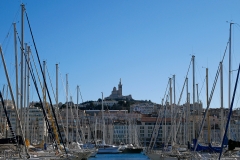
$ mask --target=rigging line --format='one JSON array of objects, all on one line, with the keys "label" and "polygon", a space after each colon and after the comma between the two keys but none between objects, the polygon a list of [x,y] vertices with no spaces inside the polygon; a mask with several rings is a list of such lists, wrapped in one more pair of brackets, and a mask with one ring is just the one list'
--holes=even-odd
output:
[{"label": "rigging line", "polygon": [[177,105],[180,105],[180,103],[184,89],[186,83],[186,79],[187,79],[186,77],[183,85],[182,90],[180,94],[179,99]]},{"label": "rigging line", "polygon": [[235,107],[235,108],[239,108],[237,106],[240,98],[240,94],[239,93],[237,100]]},{"label": "rigging line", "polygon": [[192,61],[192,60],[191,58],[190,64],[188,68],[188,69],[184,82],[182,90],[179,98],[178,105],[179,105],[181,100],[184,89],[186,81],[188,74]]},{"label": "rigging line", "polygon": [[[52,131],[51,133],[51,128],[47,117],[46,115],[45,108],[44,110],[43,105],[39,92],[36,81],[33,71],[32,66],[30,60],[28,63],[27,57],[24,51],[24,57],[26,62],[28,66],[29,71],[31,75],[32,79],[34,83],[35,88],[37,92],[40,102],[43,113],[44,118],[46,122],[46,125],[48,129],[51,134],[52,137],[51,138],[53,141],[53,143],[57,143],[56,142],[54,138]],[[22,50],[23,50],[23,48],[19,48]],[[20,39],[18,35],[19,41]],[[21,45],[21,40],[20,43]]]},{"label": "rigging line", "polygon": [[[90,130],[91,134],[91,138],[92,138],[95,144],[95,148],[97,144],[96,143],[95,138],[97,137],[94,138],[93,132],[91,128],[90,123],[89,117],[87,114],[86,116]],[[80,85],[79,87],[79,91],[81,98],[83,104],[82,93],[81,95]],[[77,105],[77,107],[78,107],[78,106]]]},{"label": "rigging line", "polygon": [[[76,87],[74,92],[73,95],[75,95],[75,94],[77,91],[77,87]],[[76,97],[74,96],[72,96],[72,98]]]},{"label": "rigging line", "polygon": [[180,96],[178,103],[179,106],[181,99],[184,88],[186,82],[186,78],[187,79],[190,68],[191,66],[192,60],[191,58],[190,62],[187,72],[184,82],[182,90]]},{"label": "rigging line", "polygon": [[237,23],[233,23],[236,24],[240,29],[240,25]]},{"label": "rigging line", "polygon": [[[235,35],[234,34],[235,30],[234,32],[235,27],[233,27],[233,34],[232,32],[233,37],[232,40],[233,38],[232,42],[232,46],[233,44],[232,49],[233,47],[232,51],[232,55],[234,58],[233,59],[236,65],[238,65],[238,61],[237,63],[238,58],[236,57],[235,50]],[[233,78],[232,77],[232,79],[233,79]],[[233,80],[232,81],[233,83]]]},{"label": "rigging line", "polygon": [[[60,118],[60,121],[62,125],[64,125],[62,118],[63,119],[61,113],[59,112],[59,118]],[[64,88],[66,87],[64,86],[63,79],[62,79],[61,72],[59,71],[60,72],[60,76],[62,81],[62,84]],[[64,132],[64,135],[66,135],[66,130],[65,130],[65,127],[62,127]],[[66,90],[64,89],[65,92],[65,95],[66,95]],[[60,69],[59,69],[60,70]],[[61,111],[62,112],[62,111]]]},{"label": "rigging line", "polygon": [[206,77],[205,77],[203,82],[202,85],[202,86],[200,90],[199,95],[201,95],[202,90],[204,86],[206,79]]},{"label": "rigging line", "polygon": [[[38,89],[35,77],[33,73],[33,71],[32,67],[31,62],[28,62],[26,54],[24,52],[24,55],[26,62],[28,65],[29,70],[33,81],[34,83],[35,88],[39,97],[40,102],[41,106],[43,112],[47,127],[48,127],[49,132],[50,132],[52,137],[50,138],[53,140],[53,144],[55,143],[56,145],[56,141],[55,141],[53,133],[51,132],[52,130],[52,128],[51,128],[47,118],[46,113],[43,107],[43,105]],[[20,42],[21,45],[21,42],[19,36],[18,37],[18,38]],[[22,47],[21,50],[24,50]],[[56,148],[57,150],[57,145]]]},{"label": "rigging line", "polygon": [[[0,123],[2,124],[1,127],[1,133],[4,133],[3,118],[2,116],[0,119]],[[2,91],[4,97],[4,95],[5,83],[4,85],[3,83],[3,86]],[[2,109],[0,109],[0,115],[2,115]]]},{"label": "rigging line", "polygon": [[[57,130],[60,136],[61,141],[63,142],[63,140],[60,130],[59,126],[57,122],[56,113],[55,115],[54,109],[52,103],[52,102],[49,91],[47,85],[46,81],[45,76],[43,73],[42,65],[41,65],[39,56],[35,41],[33,35],[29,20],[26,10],[25,9],[25,13],[27,20],[30,31],[34,46],[37,57],[41,71],[41,72],[43,76],[44,86],[45,84],[47,93],[50,103],[51,109],[52,109],[52,113],[54,117],[55,122],[57,127]],[[67,152],[64,142],[63,145],[67,158],[68,156]]]},{"label": "rigging line", "polygon": [[205,122],[206,116],[208,112],[209,107],[211,103],[212,97],[215,89],[215,85],[216,86],[220,71],[220,66],[219,64],[218,68],[215,78],[212,89],[210,95],[208,100],[207,98],[207,101],[208,103],[206,108],[205,111],[203,119],[201,123],[201,125],[200,129],[198,133],[198,137],[197,137],[194,149],[194,153],[195,152],[198,144],[198,141],[200,137],[203,127],[203,126]]},{"label": "rigging line", "polygon": [[[12,32],[10,32],[10,30],[12,26],[12,24],[7,35],[5,39],[6,40],[7,40],[6,48],[5,46],[4,48],[5,48],[3,52],[4,55],[5,56],[4,52],[5,54],[6,52],[7,51],[10,39],[9,37],[10,37]],[[0,67],[2,67],[2,64],[4,63],[0,63]],[[3,46],[1,47],[3,48]]]},{"label": "rigging line", "polygon": [[9,34],[8,32],[7,39],[7,40],[4,52],[6,53],[7,50],[9,45],[10,37],[12,36],[12,32],[10,32]]},{"label": "rigging line", "polygon": [[236,23],[233,23],[237,25],[237,28],[240,32],[240,25]]},{"label": "rigging line", "polygon": [[[212,80],[212,76],[210,72],[209,72],[208,76],[210,80]],[[214,106],[217,106],[216,101],[214,101],[212,102]],[[215,93],[218,94],[215,96],[220,97],[220,92]],[[216,77],[215,78],[216,80]],[[213,77],[213,79],[214,79],[214,78]]]},{"label": "rigging line", "polygon": [[[60,76],[62,81],[63,89],[64,87],[65,96],[67,94],[65,85],[64,84],[62,76],[60,69],[59,70]],[[69,92],[69,96],[72,96],[73,97],[69,89],[70,94]],[[75,94],[75,91],[74,92]]]},{"label": "rigging line", "polygon": [[231,103],[231,105],[229,109],[229,112],[227,121],[224,134],[221,146],[221,151],[219,155],[219,160],[220,160],[222,153],[224,143],[224,139],[227,137],[226,133],[227,135],[228,126],[229,128],[229,123],[232,112],[232,110],[234,102],[235,95],[238,83],[239,74],[240,68],[240,64],[239,64],[237,76],[235,84],[233,93]]},{"label": "rigging line", "polygon": [[83,104],[83,100],[80,88],[80,87],[79,85],[79,90],[82,102]]},{"label": "rigging line", "polygon": [[[18,146],[18,148],[19,148],[20,142],[19,140],[18,142],[18,139],[15,134],[12,127],[9,117],[7,111],[7,109],[4,103],[3,97],[1,91],[0,92],[0,97],[3,109],[6,117],[7,123],[9,128],[14,141]],[[20,150],[19,150],[19,154],[20,154]]]},{"label": "rigging line", "polygon": [[[34,83],[35,84],[36,82],[36,86],[35,86],[38,93],[38,91],[37,85],[36,81],[33,71],[32,65],[30,61],[28,63],[27,57],[24,51],[24,57],[27,63],[29,71],[30,71],[31,76]],[[18,35],[18,39],[21,45],[21,43],[22,43]],[[20,47],[21,50],[25,50],[24,49]],[[40,100],[41,102],[41,99]]]},{"label": "rigging line", "polygon": [[[15,66],[14,65],[12,65],[13,63],[10,63],[11,65],[10,65],[10,69],[9,70],[11,71],[9,73],[12,82],[15,80],[11,78],[13,75],[14,74]],[[7,45],[5,49],[5,53],[7,50],[8,48],[10,38],[8,39]],[[14,84],[15,86],[14,86],[15,88],[14,89],[16,89],[16,84],[13,83],[11,83]],[[14,66],[13,68],[12,66]],[[13,60],[11,59],[11,60]],[[0,66],[1,67],[1,65]],[[11,61],[12,62],[12,61]]]},{"label": "rigging line", "polygon": [[[178,93],[180,93],[180,85],[176,80],[176,84],[177,88],[176,86]],[[177,97],[177,96],[176,95],[176,97]]]},{"label": "rigging line", "polygon": [[65,97],[67,95],[66,88],[63,81],[62,75],[60,69],[59,70],[60,75],[62,82],[62,84],[64,89]]},{"label": "rigging line", "polygon": [[[75,88],[74,94],[71,94],[71,90],[69,90],[69,94],[72,98],[73,99],[75,97],[71,95],[75,95],[77,88]],[[72,101],[73,103],[73,100]]]},{"label": "rigging line", "polygon": [[[205,80],[203,80],[202,75],[199,68],[200,68],[197,62],[196,61],[197,68],[200,75],[200,80],[203,81],[202,86],[200,92],[198,93],[198,97],[197,97],[200,102],[200,96],[201,98],[202,100],[203,98],[201,94],[201,92],[203,88],[205,81],[206,77],[203,79]],[[198,74],[197,73],[197,75],[198,75]]]},{"label": "rigging line", "polygon": [[3,55],[1,45],[0,47],[0,51],[2,59],[4,66],[5,74],[9,85],[10,85],[9,87],[13,103],[13,105],[15,109],[14,112],[15,110],[15,115],[19,122],[17,127],[18,127],[20,133],[24,142],[24,148],[28,158],[31,156],[29,154],[27,148],[25,144],[25,139],[24,134],[22,129],[22,125],[19,117],[18,110],[16,108],[15,100],[13,94],[12,89],[11,87],[9,78],[7,70],[5,63],[4,57]]},{"label": "rigging line", "polygon": [[[7,33],[7,34],[2,43],[3,46],[5,42],[5,41],[8,37],[10,31],[13,25],[14,24],[11,24]],[[14,22],[19,12],[21,7],[19,7],[18,11],[17,11],[13,20],[13,22]]]},{"label": "rigging line", "polygon": [[77,138],[78,140],[78,138],[81,139],[81,138],[78,131],[79,122],[78,111],[78,104],[74,104],[74,108],[76,112],[74,116],[76,117],[75,125],[76,127],[76,142],[78,142]]},{"label": "rigging line", "polygon": [[[36,65],[33,55],[34,54],[30,54],[34,63],[34,66],[37,74],[38,80],[40,84],[41,90],[43,90],[43,86],[42,86],[40,78]],[[18,34],[18,33],[17,31],[17,36],[20,44],[21,44],[21,42],[20,38]],[[21,50],[25,51],[23,50],[26,50],[24,48],[22,49],[20,45],[20,51]],[[32,67],[31,65],[32,73],[33,71]],[[22,61],[21,63],[23,63]]]},{"label": "rigging line", "polygon": [[190,62],[187,73],[185,78],[189,77],[188,76],[189,71],[191,66],[192,60],[191,58]]},{"label": "rigging line", "polygon": [[38,79],[38,80],[40,84],[41,90],[43,90],[43,86],[41,82],[40,78],[37,67],[36,68],[36,64],[32,53],[31,55],[34,65]]},{"label": "rigging line", "polygon": [[168,86],[170,82],[169,83],[169,79],[167,85],[164,96],[162,100],[164,101],[165,98],[168,90]]},{"label": "rigging line", "polygon": [[48,71],[47,63],[44,65],[46,65],[46,69],[49,79],[51,85],[52,91],[56,102],[56,96],[53,88],[51,79],[50,75]]},{"label": "rigging line", "polygon": [[229,41],[228,41],[225,49],[223,57],[221,62],[223,63],[223,61],[225,57],[226,53],[229,43]]},{"label": "rigging line", "polygon": [[[203,77],[202,79],[202,75],[199,68],[200,68],[196,60],[195,59],[195,63],[197,67],[195,68],[197,68],[200,75],[200,78],[202,82]],[[197,73],[196,75],[198,75]]]},{"label": "rigging line", "polygon": [[7,33],[7,34],[4,39],[2,43],[2,46],[4,46],[4,44],[7,38],[9,38],[10,31],[13,25],[14,24],[11,24]]}]

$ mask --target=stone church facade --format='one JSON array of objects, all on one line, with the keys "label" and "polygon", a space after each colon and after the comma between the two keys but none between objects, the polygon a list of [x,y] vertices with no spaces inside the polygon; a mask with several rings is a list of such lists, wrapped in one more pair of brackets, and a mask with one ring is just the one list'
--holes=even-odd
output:
[{"label": "stone church facade", "polygon": [[114,86],[110,96],[105,98],[105,99],[110,100],[131,100],[132,98],[132,96],[131,95],[125,96],[122,95],[122,89],[121,78],[120,81],[118,85],[118,89],[115,87]]}]

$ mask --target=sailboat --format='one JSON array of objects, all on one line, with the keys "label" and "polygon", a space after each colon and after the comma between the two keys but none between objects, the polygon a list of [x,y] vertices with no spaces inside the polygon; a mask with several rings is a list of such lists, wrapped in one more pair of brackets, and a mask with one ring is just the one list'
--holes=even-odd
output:
[{"label": "sailboat", "polygon": [[8,126],[11,132],[12,136],[12,138],[1,138],[0,141],[0,150],[4,151],[7,150],[11,150],[15,151],[14,150],[19,152],[19,147],[24,145],[24,143],[21,136],[17,135],[16,137],[14,132],[15,131],[13,131],[11,123],[8,115],[7,112],[4,102],[1,92],[0,90],[0,97],[3,109],[4,109],[4,112],[7,120]]},{"label": "sailboat", "polygon": [[[71,140],[69,139],[68,128],[69,123],[68,122],[68,103],[69,105],[68,100],[68,74],[66,74],[66,103],[67,105],[66,110],[67,116],[66,118],[67,122],[66,126],[67,124],[67,133],[66,137],[67,139],[67,143],[70,142],[72,143],[68,144],[69,150],[69,152],[73,154],[75,157],[76,155],[75,159],[79,159],[79,160],[83,159],[87,159],[92,153],[90,150],[86,150],[81,148],[78,142],[73,142],[73,136],[71,136]],[[72,109],[73,106],[70,106],[71,118],[73,118],[73,114]],[[73,134],[73,129],[72,132]]]},{"label": "sailboat", "polygon": [[[128,133],[129,133],[128,135],[129,139],[128,137],[129,141],[128,144],[125,144],[121,143],[120,146],[120,151],[122,151],[122,153],[141,153],[143,150],[143,148],[139,146],[138,140],[138,136],[136,131],[136,127],[137,126],[130,124],[134,122],[131,121],[131,118],[130,118],[128,126]],[[133,134],[132,132],[133,130]],[[126,122],[127,124],[127,121]],[[135,138],[132,138],[133,137]]]},{"label": "sailboat", "polygon": [[104,116],[103,101],[103,91],[102,94],[102,115],[103,131],[103,136],[102,143],[98,144],[97,143],[98,149],[98,154],[114,154],[122,152],[119,150],[119,146],[112,145],[108,144],[105,143],[105,123]]},{"label": "sailboat", "polygon": [[[178,131],[180,124],[184,114],[182,112],[179,108],[175,108],[178,110],[173,109],[176,104],[175,101],[175,88],[174,91],[174,103],[172,103],[172,78],[169,78],[169,79],[165,93],[164,97],[162,100],[162,108],[159,109],[158,114],[154,128],[152,133],[152,137],[148,148],[146,152],[146,154],[150,159],[155,160],[169,160],[186,159],[190,159],[193,155],[185,149],[187,148],[177,145],[179,144],[175,144],[177,135],[180,131]],[[164,132],[165,132],[164,136],[165,138],[163,150],[154,150],[155,143],[159,134],[160,127],[162,124],[162,129],[164,126]],[[187,112],[186,119],[189,120],[188,113],[189,113],[190,105],[189,99],[190,95],[188,92],[188,71],[183,85],[183,86],[179,99],[178,104],[176,105],[180,105],[180,103],[184,89],[184,88],[186,84],[187,96]],[[171,125],[170,133],[167,133],[166,123],[167,113],[166,115],[167,109],[167,108],[171,108]],[[192,63],[193,67],[193,82],[194,80],[194,62],[195,56],[193,55],[191,59],[190,64]],[[175,74],[173,77],[174,82],[173,87],[174,89],[175,87]],[[189,138],[191,135],[186,132],[186,135],[187,133]],[[168,98],[170,98],[170,103],[168,103]],[[179,119],[179,121],[177,125],[176,120]],[[164,100],[166,97],[165,104],[164,106]],[[163,126],[164,122],[165,120],[165,126],[164,124]],[[188,122],[187,125],[189,124]]]},{"label": "sailboat", "polygon": [[[231,103],[229,110],[229,112],[227,122],[225,129],[225,130],[222,143],[220,151],[219,157],[218,159],[220,160],[221,158],[224,144],[224,140],[226,136],[229,125],[232,112],[233,105],[236,91],[238,82],[239,75],[240,69],[240,63],[239,66],[237,76],[234,90],[232,98]],[[236,148],[234,147],[240,147],[240,142],[235,141],[231,140],[229,140],[228,143],[228,151],[232,151]],[[237,156],[238,158],[240,157],[238,156]]]}]

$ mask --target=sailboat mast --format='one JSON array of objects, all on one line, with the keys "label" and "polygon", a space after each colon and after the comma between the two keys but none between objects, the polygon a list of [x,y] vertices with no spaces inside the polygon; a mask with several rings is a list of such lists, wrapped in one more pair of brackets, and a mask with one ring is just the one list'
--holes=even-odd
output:
[{"label": "sailboat mast", "polygon": [[[229,81],[228,92],[229,90],[228,95],[228,105],[230,109],[231,101],[231,69],[232,71],[231,66],[231,29],[232,31],[231,27],[232,29],[232,24],[233,24],[235,23],[230,23],[230,27],[229,42]],[[230,131],[231,129],[231,123],[229,123],[228,138],[231,139]]]},{"label": "sailboat mast", "polygon": [[17,45],[17,37],[16,32],[17,34],[16,27],[16,23],[13,23],[14,29],[14,44],[15,48],[14,46],[15,52],[15,63],[16,77],[16,106],[18,109],[18,60]]},{"label": "sailboat mast", "polygon": [[190,119],[189,114],[189,102],[188,87],[188,79],[186,76],[186,100],[187,104],[186,109],[186,141],[189,142],[190,142],[189,127],[189,119],[190,121],[189,117]]},{"label": "sailboat mast", "polygon": [[71,137],[70,141],[72,144],[73,140],[73,129],[74,131],[73,124],[73,120],[74,118],[72,110],[73,105],[72,104],[73,100],[72,102],[72,96],[70,96],[70,103],[71,101],[70,106],[71,117],[70,124],[71,122],[70,126],[72,127],[71,130]]},{"label": "sailboat mast", "polygon": [[[27,76],[26,78],[27,74],[27,62],[28,61],[24,60],[24,103],[23,107],[26,107],[26,91],[27,87],[26,86],[27,80]],[[26,42],[25,45],[25,51],[24,56],[25,54],[27,58],[28,51],[28,47]]]},{"label": "sailboat mast", "polygon": [[127,115],[125,111],[125,126],[124,124],[125,135],[126,139],[125,140],[125,144],[129,143],[128,142],[128,133],[127,135],[128,131],[127,133],[128,127]]},{"label": "sailboat mast", "polygon": [[[193,115],[194,117],[196,112],[195,111],[195,57],[193,54],[192,58],[192,62],[193,68],[192,66],[193,70]],[[193,119],[193,138],[196,138],[195,131],[195,117]]]},{"label": "sailboat mast", "polygon": [[[175,109],[176,103],[176,99],[175,86],[175,75],[173,75],[173,87],[174,95],[173,93],[174,97],[174,102],[173,107],[173,111],[176,111],[176,107]],[[176,141],[176,133],[175,135],[176,131],[176,124],[174,119],[173,133],[174,137],[173,138],[175,143]]]},{"label": "sailboat mast", "polygon": [[[8,86],[7,84],[6,93],[6,98],[7,102],[6,100],[6,106],[8,106]],[[8,138],[8,127],[10,130],[10,126],[6,126],[6,138]],[[9,125],[7,121],[6,119],[6,124],[8,124]],[[17,126],[16,127],[17,129]],[[14,136],[13,135],[13,137],[14,137]]]},{"label": "sailboat mast", "polygon": [[[166,111],[165,109],[164,116],[164,142],[166,146],[167,137],[166,130]],[[164,98],[162,98],[162,107],[164,107]],[[166,104],[165,105],[166,107]],[[160,110],[160,109],[159,108],[159,110]]]},{"label": "sailboat mast", "polygon": [[206,68],[206,101],[208,107],[208,68]]},{"label": "sailboat mast", "polygon": [[[16,36],[17,32],[16,27],[16,23],[13,23],[14,29],[14,42],[15,56],[15,68],[16,72],[15,70],[16,74],[16,108],[19,109],[18,106],[19,108],[18,101],[18,60],[17,45],[17,34]],[[16,125],[18,125],[18,123],[19,123],[17,119],[16,120]],[[16,133],[18,133],[17,128],[16,126]]]},{"label": "sailboat mast", "polygon": [[[198,92],[198,84],[196,84],[196,94],[197,94],[197,108],[199,108],[199,92]],[[199,136],[197,135],[197,132],[199,132],[199,123],[196,123],[196,127],[195,128],[198,128],[196,129],[196,136]],[[198,114],[198,111],[196,111],[196,114]],[[198,119],[197,122],[198,122]],[[198,131],[197,131],[198,130]]]},{"label": "sailboat mast", "polygon": [[[45,96],[46,98],[46,87],[44,81],[44,77],[46,77],[46,71],[45,73],[46,69],[46,63],[47,62],[43,61],[43,93],[44,105],[46,104],[45,100],[46,100]],[[44,106],[44,107],[45,107],[46,106]]]},{"label": "sailboat mast", "polygon": [[103,130],[103,144],[105,144],[105,126],[104,113],[103,99],[103,92],[101,92],[102,94],[102,116]]},{"label": "sailboat mast", "polygon": [[[23,125],[24,123],[23,132],[26,133],[25,126],[26,126],[25,122],[26,124],[26,93],[27,89],[26,91],[27,87],[26,85],[27,79],[26,80],[27,76],[26,78],[27,74],[27,66],[26,68],[27,64],[27,61],[24,61],[24,99],[23,103],[24,103],[23,107],[24,107],[23,117],[22,121],[24,122]],[[28,51],[28,47],[26,42],[25,45],[25,52],[24,54],[27,58]]]},{"label": "sailboat mast", "polygon": [[21,87],[20,92],[21,90],[20,99],[20,119],[22,119],[22,115],[23,103],[23,79],[24,81],[23,76],[23,69],[24,65],[23,67],[24,61],[23,57],[24,55],[24,15],[25,9],[24,4],[21,4],[21,12],[22,10],[21,15],[21,80],[20,78],[21,83]]},{"label": "sailboat mast", "polygon": [[[43,109],[46,109],[46,105],[45,107],[46,103],[46,90],[44,81],[45,73],[45,67],[46,69],[45,65],[45,61],[43,61],[43,91],[42,89],[43,93]],[[47,142],[49,134],[47,130],[46,131],[46,137],[45,142]]]},{"label": "sailboat mast", "polygon": [[219,160],[221,159],[222,152],[223,150],[224,140],[225,138],[227,133],[226,133],[228,129],[230,119],[232,112],[232,110],[234,102],[235,95],[237,87],[239,75],[240,68],[240,64],[239,64],[237,76],[234,89],[233,95],[230,108],[229,107],[229,112],[226,124],[225,133],[224,131],[224,136],[221,146],[221,151],[219,155],[219,159],[218,157]]},{"label": "sailboat mast", "polygon": [[220,62],[220,90],[221,88],[220,92],[220,96],[221,108],[220,114],[221,120],[221,124],[220,128],[221,127],[220,131],[220,135],[221,137],[220,136],[221,140],[222,140],[224,133],[224,120],[223,116],[224,118],[223,113],[223,109],[224,111],[223,104],[223,73],[222,66],[222,62]]},{"label": "sailboat mast", "polygon": [[[173,131],[173,113],[172,100],[172,78],[169,78],[170,85],[169,89],[170,93],[170,100],[171,114],[171,131]],[[171,140],[171,145],[173,145],[173,135],[172,133]]]},{"label": "sailboat mast", "polygon": [[129,118],[128,123],[129,121],[128,130],[129,134],[128,132],[129,138],[128,143],[131,144],[132,144],[132,130],[131,126],[132,128],[131,123],[131,118]]},{"label": "sailboat mast", "polygon": [[66,136],[66,141],[67,143],[66,143],[68,147],[68,143],[69,140],[68,133],[69,132],[68,128],[69,130],[68,125],[68,74],[66,74],[66,129],[67,127]]},{"label": "sailboat mast", "polygon": [[77,116],[76,121],[76,142],[78,142],[78,138],[77,140],[78,136],[78,113],[79,99],[79,87],[77,84],[77,99],[76,112],[76,118]]},{"label": "sailboat mast", "polygon": [[24,144],[25,150],[25,151],[28,157],[29,157],[28,151],[25,143],[25,138],[24,133],[23,133],[21,124],[20,120],[21,120],[18,113],[18,108],[17,110],[16,105],[12,89],[9,77],[6,66],[5,60],[3,55],[1,45],[0,47],[0,52],[2,59],[4,67],[5,73],[9,87],[10,92],[13,104],[16,117],[17,120],[18,118],[19,123],[17,124],[18,130],[22,138],[23,142],[25,145]]},{"label": "sailboat mast", "polygon": [[[3,136],[4,134],[4,130],[5,126],[4,128],[5,122],[5,118],[2,117],[3,112],[3,108],[1,106],[0,109],[0,113],[1,117],[0,120],[0,124],[3,124],[1,125],[0,126],[1,131],[3,131]],[[2,90],[2,94],[4,94],[4,91],[5,85],[4,83]],[[16,121],[17,121],[17,120],[16,119]],[[17,124],[17,123],[16,122],[16,124]],[[16,132],[15,131],[15,133],[16,133]]]},{"label": "sailboat mast", "polygon": [[58,100],[58,64],[56,64],[56,103],[57,115],[59,115],[59,111]]},{"label": "sailboat mast", "polygon": [[[30,74],[28,66],[27,69],[27,107],[26,105],[27,111],[27,120],[25,121],[26,123],[26,138],[29,139],[29,103],[30,89]],[[27,54],[28,52],[27,57],[28,55],[27,61],[28,61],[27,63],[31,62],[30,61],[30,46],[28,46],[28,50]]]},{"label": "sailboat mast", "polygon": [[[206,68],[206,106],[208,106],[208,68]],[[207,122],[208,128],[208,145],[210,142],[210,130],[209,117],[209,112],[208,114],[207,120],[208,124]]]},{"label": "sailboat mast", "polygon": [[198,88],[198,84],[196,84],[196,88],[197,98],[197,102],[199,105],[199,95]]},{"label": "sailboat mast", "polygon": [[95,136],[94,139],[96,143],[97,140],[97,119],[96,114],[94,115],[95,119]]}]

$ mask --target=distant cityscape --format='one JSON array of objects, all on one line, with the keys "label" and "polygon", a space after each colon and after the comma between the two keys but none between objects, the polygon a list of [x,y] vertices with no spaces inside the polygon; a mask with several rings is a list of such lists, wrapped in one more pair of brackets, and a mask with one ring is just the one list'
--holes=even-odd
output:
[{"label": "distant cityscape", "polygon": [[[102,103],[102,99],[82,103],[78,105],[71,102],[67,102],[63,104],[54,105],[54,111],[57,116],[57,120],[60,127],[62,136],[66,140],[66,127],[68,124],[68,141],[80,141],[84,142],[91,141],[98,139],[102,139],[102,114],[103,112],[106,126],[106,137],[107,143],[114,144],[119,144],[122,142],[138,143],[145,147],[149,145],[155,125],[158,120],[160,125],[155,147],[159,147],[165,142],[172,127],[174,127],[176,133],[174,137],[175,141],[181,144],[187,144],[187,142],[192,140],[198,133],[204,112],[204,110],[201,102],[193,104],[186,103],[182,105],[170,104],[167,102],[163,105],[154,103],[146,100],[134,100],[131,95],[125,96],[122,95],[122,85],[121,80],[119,81],[118,88],[114,87],[110,95],[103,100],[104,108],[104,112],[101,111]],[[42,105],[38,102],[31,102],[29,107],[24,107],[22,111],[20,110],[23,129],[27,139],[31,139],[31,142],[50,141],[46,124],[43,116]],[[228,109],[224,109],[224,117],[220,117],[220,108],[214,108],[209,110],[207,120],[205,123],[202,134],[202,142],[208,142],[210,133],[210,142],[218,142],[221,140],[220,136],[223,128],[220,123],[221,119],[226,121],[228,114]],[[240,110],[233,110],[231,117],[231,137],[239,141],[240,139]],[[13,129],[16,130],[17,121],[13,105],[11,100],[5,100],[5,104],[7,104],[7,109]],[[0,123],[0,129],[2,137],[6,137],[10,136],[10,131],[6,123],[6,119],[1,106],[0,112],[1,116]],[[189,120],[189,124],[186,123],[186,114],[188,107],[190,111]],[[67,106],[68,108],[68,123],[67,120]],[[157,119],[159,114],[164,115]],[[174,118],[170,116],[174,114]],[[50,115],[47,119],[51,119]],[[185,134],[187,130],[189,134]]]}]

